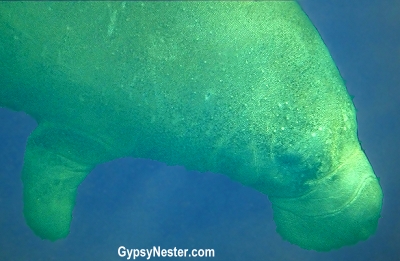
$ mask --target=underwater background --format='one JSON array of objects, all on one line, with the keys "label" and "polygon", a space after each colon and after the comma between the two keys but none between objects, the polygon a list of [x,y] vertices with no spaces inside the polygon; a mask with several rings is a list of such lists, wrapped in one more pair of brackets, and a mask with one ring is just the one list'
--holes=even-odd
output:
[{"label": "underwater background", "polygon": [[0,260],[38,261],[45,260],[125,260],[116,253],[119,246],[130,248],[151,248],[156,245],[165,248],[215,249],[215,257],[204,260],[290,260],[400,260],[400,168],[400,2],[393,0],[365,0],[357,4],[346,0],[326,1],[305,0],[300,3],[322,36],[345,81],[357,109],[358,135],[363,147],[380,181],[384,194],[384,203],[377,233],[366,241],[356,245],[325,253],[304,250],[281,239],[275,230],[270,203],[267,196],[218,174],[187,171],[181,166],[170,167],[155,161],[124,158],[100,165],[94,169],[79,188],[70,235],[65,239],[54,242],[44,241],[33,234],[26,224],[22,212],[22,184],[20,178],[27,137],[36,126],[36,122],[24,113],[0,108]]}]

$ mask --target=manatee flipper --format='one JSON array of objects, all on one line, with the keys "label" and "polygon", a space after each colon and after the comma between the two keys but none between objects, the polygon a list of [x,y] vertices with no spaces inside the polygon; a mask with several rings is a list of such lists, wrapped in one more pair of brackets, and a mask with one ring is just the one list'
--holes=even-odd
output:
[{"label": "manatee flipper", "polygon": [[80,165],[65,158],[34,143],[32,137],[29,138],[25,154],[25,161],[22,174],[22,178],[24,189],[23,193],[24,203],[24,214],[26,221],[29,226],[37,235],[43,239],[48,239],[54,241],[61,238],[65,238],[69,233],[70,225],[78,186],[84,179],[90,170],[85,166]]},{"label": "manatee flipper", "polygon": [[67,236],[70,230],[70,225],[78,187],[95,165],[99,163],[107,160],[104,146],[88,138],[88,136],[74,130],[60,129],[52,124],[45,122],[41,122],[35,130],[33,131],[28,140],[24,158],[24,165],[22,173],[24,208],[24,214],[26,221],[29,226],[37,235],[43,239],[48,239],[54,241]]}]

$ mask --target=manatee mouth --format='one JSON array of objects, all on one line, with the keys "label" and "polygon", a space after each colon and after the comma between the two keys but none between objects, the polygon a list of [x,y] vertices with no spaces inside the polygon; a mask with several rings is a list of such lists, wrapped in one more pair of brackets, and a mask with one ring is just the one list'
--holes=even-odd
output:
[{"label": "manatee mouth", "polygon": [[320,251],[328,251],[346,245],[351,245],[366,239],[375,232],[380,216],[383,195],[378,181],[365,155],[361,150],[357,150],[354,154],[339,166],[334,173],[330,173],[323,178],[312,183],[315,187],[306,194],[295,198],[270,198],[274,212],[274,219],[277,225],[277,230],[283,238],[306,249],[312,249]]},{"label": "manatee mouth", "polygon": [[[348,199],[348,200],[338,207],[334,207],[336,208],[328,211],[320,212],[318,213],[320,214],[308,214],[311,213],[304,210],[300,212],[302,213],[298,213],[289,208],[286,208],[277,204],[276,205],[277,208],[281,208],[282,210],[287,211],[299,216],[320,217],[325,217],[337,215],[337,214],[342,212],[347,208],[351,206],[360,196],[365,187],[370,183],[368,182],[373,182],[376,180],[372,177],[365,177],[363,181],[359,184],[357,188],[354,192]],[[300,202],[304,201],[311,192],[296,198],[292,198],[288,200],[292,201],[296,201]],[[271,201],[276,202],[278,198],[270,198]],[[309,206],[312,207],[314,206]]]},{"label": "manatee mouth", "polygon": [[[354,194],[349,197],[347,201],[343,203],[344,204],[339,207],[338,207],[334,210],[326,212],[320,214],[312,215],[315,217],[326,217],[330,216],[335,215],[342,212],[347,208],[351,206],[354,202],[356,202],[362,193],[362,192],[370,182],[374,182],[376,178],[370,177],[365,177],[354,192]],[[308,214],[303,214],[306,215]]]},{"label": "manatee mouth", "polygon": [[[279,207],[296,215],[303,216],[307,216],[320,217],[334,215],[338,214],[351,205],[358,199],[368,184],[376,181],[376,177],[364,153],[360,150],[356,150],[342,162],[339,166],[322,177],[318,179],[306,182],[311,188],[308,192],[297,197],[286,198],[276,197],[270,197],[270,200]],[[304,204],[304,209],[300,212],[296,212],[292,205]]]}]

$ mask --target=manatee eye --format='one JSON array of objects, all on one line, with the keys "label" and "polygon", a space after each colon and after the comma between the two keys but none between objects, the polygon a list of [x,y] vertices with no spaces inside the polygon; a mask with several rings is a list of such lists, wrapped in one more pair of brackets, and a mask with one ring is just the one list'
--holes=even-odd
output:
[{"label": "manatee eye", "polygon": [[319,169],[320,164],[317,160],[311,157],[307,157],[298,152],[292,151],[287,151],[282,153],[277,153],[275,156],[275,160],[281,171],[287,175],[290,175],[290,178],[297,177],[296,180],[307,180],[312,179],[317,177],[318,167]]},{"label": "manatee eye", "polygon": [[300,154],[292,152],[287,152],[289,153],[280,154],[276,155],[275,159],[281,164],[287,166],[293,166],[300,165],[302,161],[302,158]]}]

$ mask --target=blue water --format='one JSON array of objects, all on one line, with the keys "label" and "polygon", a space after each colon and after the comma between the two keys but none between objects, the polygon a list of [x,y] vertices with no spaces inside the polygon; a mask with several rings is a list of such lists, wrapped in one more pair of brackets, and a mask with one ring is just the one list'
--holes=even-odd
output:
[{"label": "blue water", "polygon": [[363,147],[382,185],[385,197],[382,215],[376,235],[356,245],[325,253],[304,250],[281,239],[275,231],[271,207],[267,197],[254,190],[231,181],[225,176],[209,173],[188,172],[182,166],[170,167],[158,162],[125,158],[98,166],[80,186],[70,236],[55,243],[39,240],[26,225],[22,213],[22,187],[20,176],[26,139],[36,125],[35,121],[24,113],[0,108],[0,260],[38,261],[43,260],[126,260],[118,255],[117,250],[122,244],[128,248],[151,248],[156,245],[165,248],[215,248],[216,258],[201,258],[205,260],[251,260],[255,261],[268,260],[386,260],[400,260],[400,205],[398,201],[400,190],[399,160],[400,150],[400,3],[395,1],[364,1],[358,5],[351,4],[349,0],[323,1],[308,0],[300,2],[320,32],[344,78],[350,94],[355,95],[354,102],[358,110],[359,136]]}]

